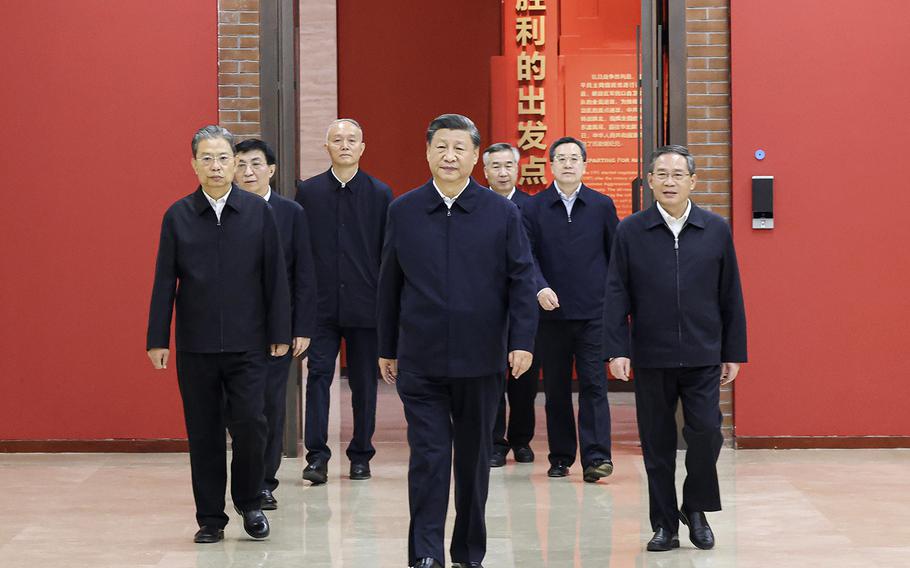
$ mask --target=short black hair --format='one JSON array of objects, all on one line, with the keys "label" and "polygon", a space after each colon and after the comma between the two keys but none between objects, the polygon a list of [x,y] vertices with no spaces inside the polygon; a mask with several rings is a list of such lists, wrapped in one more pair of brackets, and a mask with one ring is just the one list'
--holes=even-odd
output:
[{"label": "short black hair", "polygon": [[473,121],[467,117],[459,114],[444,114],[437,117],[431,121],[426,133],[426,138],[427,144],[431,143],[433,137],[437,131],[442,129],[459,130],[463,130],[468,132],[475,148],[479,148],[481,143],[481,137],[479,131]]},{"label": "short black hair", "polygon": [[555,158],[555,152],[558,146],[569,143],[573,143],[579,146],[582,154],[582,161],[586,162],[587,158],[586,147],[584,142],[573,137],[566,136],[558,139],[551,144],[549,150],[549,154],[550,162],[553,162]]},{"label": "short black hair", "polygon": [[236,153],[244,153],[258,150],[264,154],[268,165],[276,165],[276,157],[272,149],[265,141],[255,138],[251,138],[241,142],[236,145]]},{"label": "short black hair", "polygon": [[667,145],[659,147],[652,153],[648,171],[653,173],[656,160],[661,156],[667,154],[677,154],[682,156],[686,159],[688,172],[691,175],[696,173],[695,161],[694,158],[686,147],[681,145]]}]

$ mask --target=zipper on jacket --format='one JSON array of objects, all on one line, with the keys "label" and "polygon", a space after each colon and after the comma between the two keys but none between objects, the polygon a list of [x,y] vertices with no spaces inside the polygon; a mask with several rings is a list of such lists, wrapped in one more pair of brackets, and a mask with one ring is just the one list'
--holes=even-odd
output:
[{"label": "zipper on jacket", "polygon": [[[676,289],[677,311],[677,318],[678,340],[680,352],[682,351],[682,342],[681,321],[682,317],[681,310],[680,274],[679,247],[679,239],[678,235],[674,235],[674,247],[676,267]],[[681,361],[679,365],[683,365]]]},{"label": "zipper on jacket", "polygon": [[[219,351],[224,352],[224,331],[223,322],[224,318],[223,293],[223,286],[217,286],[218,290],[219,321],[220,343]],[[217,224],[218,231],[217,246],[217,267],[218,277],[217,282],[222,282],[221,246],[222,236],[222,224],[219,218]]]}]

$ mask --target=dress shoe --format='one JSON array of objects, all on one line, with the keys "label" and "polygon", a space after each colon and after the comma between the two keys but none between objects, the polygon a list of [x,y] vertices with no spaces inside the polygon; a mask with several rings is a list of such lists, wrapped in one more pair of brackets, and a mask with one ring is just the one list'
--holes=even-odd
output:
[{"label": "dress shoe", "polygon": [[685,513],[683,509],[680,509],[680,521],[689,528],[689,534],[690,540],[697,548],[705,550],[712,549],[715,544],[713,532],[703,512],[693,512]]},{"label": "dress shoe", "polygon": [[255,539],[264,539],[268,537],[270,533],[270,528],[268,520],[263,513],[261,509],[256,509],[243,512],[240,508],[235,506],[235,510],[240,514],[243,520],[243,527],[246,533],[251,537]]},{"label": "dress shoe", "polygon": [[371,478],[371,471],[368,463],[363,462],[361,463],[351,463],[349,474],[350,480],[366,480]]},{"label": "dress shoe", "polygon": [[194,543],[215,543],[224,539],[224,531],[220,528],[206,525],[201,527],[194,535]]},{"label": "dress shoe", "polygon": [[584,471],[583,476],[584,482],[595,483],[600,479],[611,475],[613,471],[613,465],[611,461],[602,459],[595,459]]},{"label": "dress shoe", "polygon": [[480,562],[469,562],[467,563],[453,562],[452,568],[484,568]]},{"label": "dress shoe", "polygon": [[265,489],[261,491],[261,501],[262,503],[261,508],[263,510],[276,510],[278,507],[278,503],[271,490]]},{"label": "dress shoe", "polygon": [[524,447],[515,448],[513,451],[514,458],[516,462],[521,463],[531,463],[535,460],[535,455],[532,449],[528,446],[522,446]]},{"label": "dress shoe", "polygon": [[321,460],[315,460],[314,462],[310,463],[304,468],[302,476],[304,480],[311,481],[314,485],[325,484],[327,481],[327,463]]},{"label": "dress shoe", "polygon": [[504,450],[500,448],[493,448],[490,459],[490,468],[496,468],[504,466],[506,462],[506,457],[508,450]]},{"label": "dress shoe", "polygon": [[668,530],[662,527],[659,527],[647,545],[647,551],[668,551],[675,548],[679,548],[679,542],[678,535],[672,533]]},{"label": "dress shoe", "polygon": [[429,557],[428,557],[418,559],[413,566],[413,568],[443,568],[441,564],[434,559]]},{"label": "dress shoe", "polygon": [[551,465],[547,472],[548,477],[554,478],[565,477],[569,474],[569,467],[560,461],[555,464]]}]

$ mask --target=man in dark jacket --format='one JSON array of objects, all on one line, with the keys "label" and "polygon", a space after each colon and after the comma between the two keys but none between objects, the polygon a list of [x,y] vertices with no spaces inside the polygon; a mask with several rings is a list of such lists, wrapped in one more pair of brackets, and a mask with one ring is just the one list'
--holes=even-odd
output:
[{"label": "man in dark jacket", "polygon": [[225,424],[232,435],[231,492],[235,507],[242,516],[245,531],[255,539],[269,536],[269,524],[261,509],[261,486],[263,479],[263,459],[267,426],[263,411],[268,356],[281,357],[288,351],[291,333],[288,281],[275,218],[267,202],[232,185],[236,163],[231,132],[216,125],[197,130],[192,142],[192,165],[201,184],[198,190],[174,203],[163,217],[150,309],[147,339],[147,353],[156,369],[167,368],[171,320],[176,300],[177,373],[187,429],[197,521],[200,527],[193,540],[198,543],[220,542],[228,518],[224,512],[227,474]]},{"label": "man in dark jacket", "polygon": [[370,461],[376,452],[371,440],[375,430],[377,390],[376,290],[387,209],[393,193],[386,184],[359,169],[359,161],[365,149],[362,130],[356,120],[344,118],[333,121],[328,128],[325,146],[333,164],[326,172],[297,183],[296,201],[303,206],[308,218],[317,278],[317,326],[309,349],[305,409],[304,442],[307,452],[303,478],[315,484],[327,482],[327,464],[331,456],[328,442],[329,392],[342,339],[346,346],[346,360],[354,421],[353,434],[346,452],[350,462],[350,479],[363,480],[371,478]]},{"label": "man in dark jacket", "polygon": [[[513,451],[515,461],[521,463],[529,463],[534,461],[534,453],[530,446],[535,430],[535,417],[534,402],[537,394],[540,368],[536,357],[529,370],[519,377],[510,379],[508,370],[504,371],[505,381],[499,403],[493,431],[493,449],[490,462],[491,467],[500,467],[504,465],[509,451]],[[532,197],[516,186],[519,169],[520,154],[518,149],[507,143],[498,143],[490,146],[482,154],[485,176],[491,189],[500,195],[512,201],[520,210]],[[506,400],[508,394],[508,431],[506,423]]]},{"label": "man in dark jacket", "polygon": [[[536,262],[538,299],[542,311],[536,350],[543,368],[549,448],[549,477],[565,477],[575,460],[579,442],[584,481],[592,483],[612,474],[610,409],[608,401],[606,372],[602,357],[602,326],[605,281],[613,237],[618,220],[615,207],[610,198],[587,187],[582,182],[587,156],[584,142],[566,136],[553,142],[549,150],[554,182],[544,191],[536,195],[522,211]],[[572,396],[572,378],[573,360],[578,378],[578,431],[577,436]]]},{"label": "man in dark jacket", "polygon": [[[651,525],[655,533],[647,545],[648,551],[666,551],[679,546],[677,533],[680,520],[689,527],[690,539],[697,548],[712,549],[715,538],[704,512],[721,510],[716,464],[722,444],[719,386],[733,381],[746,357],[746,323],[738,267],[730,229],[724,218],[699,208],[688,198],[696,183],[695,162],[685,146],[658,147],[651,160],[648,177],[656,202],[653,207],[630,216],[619,225],[608,277],[605,307],[605,356],[615,377],[628,381],[633,368],[638,424],[648,479]],[[684,421],[683,436],[687,443],[685,462],[687,471],[681,507],[677,507],[675,480],[677,437],[675,414],[678,400],[682,403]]]},{"label": "man in dark jacket", "polygon": [[259,195],[272,207],[278,227],[287,270],[291,297],[292,347],[288,354],[270,360],[265,395],[265,414],[268,424],[268,434],[265,452],[265,472],[262,491],[263,510],[277,510],[277,501],[273,494],[278,485],[277,472],[281,463],[286,412],[287,389],[290,367],[293,358],[301,356],[307,348],[314,330],[316,302],[315,279],[307,220],[304,210],[299,204],[273,191],[269,183],[276,171],[275,154],[268,144],[258,139],[247,139],[236,145],[237,157],[237,185],[242,189]]},{"label": "man in dark jacket", "polygon": [[454,567],[480,566],[486,550],[485,509],[489,480],[492,425],[501,391],[501,373],[508,361],[513,376],[520,376],[529,369],[537,318],[533,287],[532,258],[516,205],[471,180],[470,174],[479,157],[480,135],[472,121],[464,116],[446,114],[433,119],[427,131],[427,159],[434,179],[397,199],[390,207],[380,276],[378,303],[379,366],[385,382],[396,383],[405,410],[410,457],[408,478],[410,517],[408,560],[411,567],[428,568],[444,566],[444,532],[454,451],[455,502],[456,516],[450,551]]}]

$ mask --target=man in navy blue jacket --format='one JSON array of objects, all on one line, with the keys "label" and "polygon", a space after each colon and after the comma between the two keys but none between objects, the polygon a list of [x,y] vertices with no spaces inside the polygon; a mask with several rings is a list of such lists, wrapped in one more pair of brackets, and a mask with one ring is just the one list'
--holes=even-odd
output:
[{"label": "man in navy blue jacket", "polygon": [[[714,536],[704,512],[721,510],[716,464],[722,444],[719,386],[733,381],[747,356],[745,315],[737,262],[730,229],[724,218],[699,208],[688,198],[696,183],[695,162],[685,146],[658,147],[651,160],[648,179],[656,201],[654,206],[630,216],[619,225],[608,277],[605,307],[605,356],[615,377],[628,381],[634,367],[637,417],[649,489],[651,526],[655,532],[646,550],[665,551],[678,547],[678,521],[688,524],[690,540],[700,549],[713,548]],[[681,508],[677,508],[675,477],[677,438],[675,415],[678,400],[682,403],[684,422],[683,435],[688,445],[685,461],[687,471]]]},{"label": "man in navy blue jacket", "polygon": [[[504,372],[505,378],[493,430],[493,449],[490,462],[491,467],[500,467],[504,465],[509,451],[512,449],[516,463],[532,463],[535,457],[530,445],[534,435],[535,425],[534,401],[537,395],[540,368],[536,357],[529,370],[519,377],[510,379],[508,370]],[[516,187],[520,157],[519,150],[507,142],[490,145],[482,154],[485,176],[491,189],[500,195],[512,201],[520,210],[531,199],[530,195]],[[506,427],[506,395],[508,395],[508,431]]]},{"label": "man in navy blue jacket", "polygon": [[[565,136],[553,142],[549,150],[551,166],[555,180],[546,190],[536,195],[522,211],[536,262],[538,299],[542,312],[537,340],[538,354],[543,369],[549,449],[549,477],[565,477],[575,460],[579,442],[584,481],[593,482],[612,474],[611,445],[611,426],[606,375],[602,357],[602,326],[605,280],[615,228],[618,222],[616,210],[610,198],[587,187],[582,182],[587,157],[584,142]],[[571,388],[573,359],[578,377],[579,405],[577,438]]]},{"label": "man in navy blue jacket", "polygon": [[277,474],[281,462],[286,411],[287,388],[291,361],[306,351],[315,328],[316,293],[314,271],[307,220],[303,207],[273,191],[269,183],[276,171],[275,154],[269,145],[258,139],[247,139],[236,145],[237,157],[237,185],[242,189],[259,195],[272,207],[277,223],[286,265],[291,296],[292,347],[283,357],[270,359],[265,396],[265,413],[268,424],[268,434],[265,452],[265,472],[262,491],[263,510],[277,510],[277,501],[273,494],[278,485]]},{"label": "man in navy blue jacket", "polygon": [[454,448],[455,504],[456,516],[449,554],[456,567],[479,566],[486,551],[485,508],[489,482],[492,425],[501,391],[501,373],[508,360],[513,376],[520,376],[529,369],[537,320],[530,249],[515,205],[471,179],[470,174],[479,157],[480,135],[470,118],[449,113],[432,120],[427,132],[427,159],[434,179],[397,199],[391,204],[380,276],[378,302],[379,366],[386,383],[396,383],[405,411],[410,457],[408,478],[410,517],[408,560],[410,565],[427,568],[444,566],[444,533]]},{"label": "man in navy blue jacket", "polygon": [[333,163],[329,170],[297,184],[296,201],[303,206],[308,218],[317,277],[317,325],[308,354],[308,374],[306,388],[304,441],[307,452],[303,478],[317,485],[327,481],[327,464],[331,456],[328,440],[329,391],[342,338],[346,345],[346,359],[354,422],[353,435],[345,453],[351,462],[349,473],[351,479],[363,480],[371,477],[369,462],[375,454],[372,438],[375,428],[377,389],[376,290],[387,209],[392,199],[392,191],[386,184],[359,169],[359,162],[365,148],[362,129],[354,119],[338,119],[329,125],[325,147]]},{"label": "man in navy blue jacket", "polygon": [[267,202],[232,185],[236,163],[231,132],[217,126],[206,126],[194,134],[192,163],[201,187],[172,205],[164,215],[150,306],[147,340],[148,355],[156,369],[167,368],[171,320],[176,300],[176,325],[177,371],[188,436],[197,521],[200,527],[193,540],[201,544],[221,541],[228,518],[225,514],[226,456],[225,424],[232,435],[231,492],[235,507],[242,516],[245,531],[255,539],[269,536],[269,523],[260,508],[264,450],[267,426],[263,411],[268,356],[281,357],[288,351],[291,330],[288,279],[275,218]]}]

